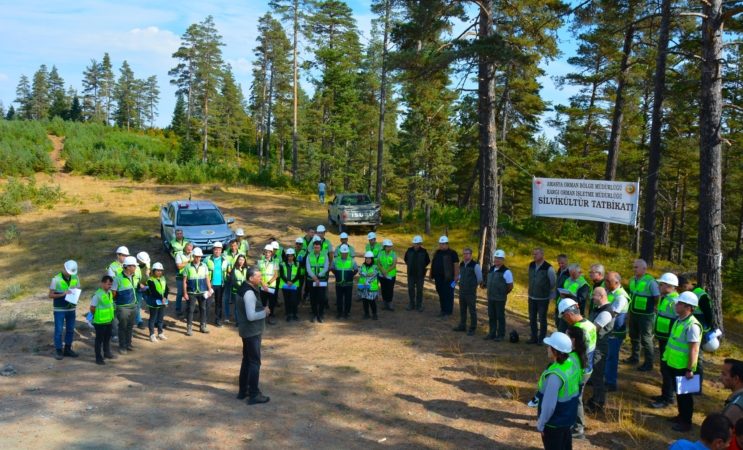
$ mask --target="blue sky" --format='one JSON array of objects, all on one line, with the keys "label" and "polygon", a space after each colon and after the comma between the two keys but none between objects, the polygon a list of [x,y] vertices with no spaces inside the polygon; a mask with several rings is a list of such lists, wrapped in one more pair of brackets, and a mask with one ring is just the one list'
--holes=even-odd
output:
[{"label": "blue sky", "polygon": [[[246,91],[250,83],[250,64],[253,58],[252,50],[255,45],[257,19],[267,11],[267,1],[253,1],[183,0],[175,2],[132,0],[121,2],[98,0],[60,0],[50,1],[28,0],[0,0],[0,100],[7,109],[15,97],[15,88],[22,73],[31,77],[41,64],[56,65],[65,82],[79,90],[83,71],[92,59],[100,60],[106,51],[110,54],[116,72],[123,61],[127,60],[139,79],[156,74],[161,90],[158,125],[165,126],[169,123],[175,100],[167,72],[175,64],[171,56],[178,46],[180,37],[189,24],[201,21],[208,15],[212,15],[226,45],[223,49],[224,59],[231,64],[238,80]],[[570,69],[565,60],[574,50],[575,46],[567,33],[561,33],[561,44],[564,54],[559,60],[544,64],[548,76],[542,78],[543,96],[552,103],[566,103],[573,90],[569,88],[559,91],[550,77],[566,73]],[[354,12],[360,30],[368,35],[373,17],[369,7],[370,0],[346,0]],[[554,136],[554,130],[545,127],[543,131],[550,137]]]}]

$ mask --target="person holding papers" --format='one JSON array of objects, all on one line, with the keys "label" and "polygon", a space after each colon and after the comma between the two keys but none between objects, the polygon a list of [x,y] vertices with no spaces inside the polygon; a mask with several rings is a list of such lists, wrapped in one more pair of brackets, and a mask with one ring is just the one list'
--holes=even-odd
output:
[{"label": "person holding papers", "polygon": [[[76,306],[80,291],[80,282],[77,275],[78,271],[77,262],[70,260],[64,263],[62,271],[55,275],[51,282],[48,297],[53,300],[53,308],[55,331],[54,330],[55,358],[60,361],[64,356],[75,357],[79,355],[71,349],[74,335]],[[64,350],[62,346],[62,336],[63,328],[65,332],[64,337]]]},{"label": "person holding papers", "polygon": [[327,299],[327,287],[329,263],[328,254],[322,251],[322,243],[319,237],[315,236],[313,240],[312,252],[306,257],[306,264],[307,282],[310,287],[310,296],[311,308],[313,316],[311,322],[317,322],[322,323]]},{"label": "person holding papers", "polygon": [[258,269],[262,273],[260,291],[261,302],[269,307],[271,311],[267,320],[267,324],[274,325],[276,322],[274,312],[277,302],[277,295],[276,288],[279,275],[279,262],[274,256],[274,248],[270,243],[264,246],[264,253],[258,264]]},{"label": "person holding papers", "polygon": [[698,305],[698,298],[693,292],[687,291],[680,294],[676,299],[675,310],[677,315],[677,319],[672,328],[662,358],[665,363],[663,376],[666,381],[676,388],[678,415],[671,420],[675,423],[672,427],[673,431],[685,432],[690,431],[694,406],[693,393],[699,392],[701,387],[701,381],[696,372],[702,334],[702,327],[700,323],[693,315],[693,311]]},{"label": "person holding papers", "polygon": [[378,320],[376,300],[379,292],[378,272],[377,267],[374,261],[375,257],[373,251],[367,250],[364,255],[365,259],[364,263],[359,269],[359,280],[358,291],[363,303],[364,314],[363,319],[370,319],[370,309],[372,313],[371,319]]},{"label": "person holding papers", "polygon": [[[148,291],[147,302],[150,313],[148,323],[151,342],[156,342],[157,338],[161,340],[166,340],[167,338],[163,332],[163,324],[164,312],[167,305],[168,288],[166,280],[164,276],[164,267],[160,262],[156,262],[152,267],[152,275],[147,281]],[[154,332],[155,326],[157,326],[158,332],[157,337]]]},{"label": "person holding papers", "polygon": [[298,321],[298,308],[301,275],[300,265],[296,260],[296,250],[293,248],[287,248],[284,253],[287,260],[281,262],[279,271],[280,287],[283,293],[286,306],[286,321]]}]

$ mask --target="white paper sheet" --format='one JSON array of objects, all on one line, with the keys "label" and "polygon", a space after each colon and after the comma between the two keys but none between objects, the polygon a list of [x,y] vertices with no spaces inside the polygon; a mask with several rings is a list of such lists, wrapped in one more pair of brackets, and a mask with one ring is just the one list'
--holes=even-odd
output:
[{"label": "white paper sheet", "polygon": [[70,294],[65,295],[65,300],[69,303],[73,304],[77,304],[79,300],[81,292],[81,289],[73,288],[74,289],[70,289]]},{"label": "white paper sheet", "polygon": [[690,394],[699,393],[701,390],[701,377],[697,374],[690,379],[688,379],[684,376],[676,376],[676,391],[678,395],[686,394]]}]

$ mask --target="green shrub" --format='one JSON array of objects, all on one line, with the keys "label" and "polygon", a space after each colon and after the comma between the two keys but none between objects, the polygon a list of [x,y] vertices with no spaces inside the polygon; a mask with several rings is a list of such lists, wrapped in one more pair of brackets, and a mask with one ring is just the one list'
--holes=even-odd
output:
[{"label": "green shrub", "polygon": [[28,121],[0,121],[0,177],[15,176],[29,176],[37,172],[51,172],[55,169],[49,153],[53,147],[47,136],[46,128],[42,122]]},{"label": "green shrub", "polygon": [[0,194],[0,215],[18,215],[33,206],[38,207],[51,207],[64,196],[58,186],[45,185],[37,187],[34,180],[32,179],[25,183],[17,178],[10,178]]}]

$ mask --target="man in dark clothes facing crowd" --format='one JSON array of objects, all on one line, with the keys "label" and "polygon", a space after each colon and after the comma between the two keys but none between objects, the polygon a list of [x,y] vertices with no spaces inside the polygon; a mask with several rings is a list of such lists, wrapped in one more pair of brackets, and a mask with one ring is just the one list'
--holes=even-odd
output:
[{"label": "man in dark clothes facing crowd", "polygon": [[438,317],[444,317],[452,315],[453,311],[454,291],[454,282],[458,279],[459,273],[459,261],[458,254],[453,250],[449,248],[449,241],[447,236],[441,236],[439,239],[439,249],[435,252],[431,266],[431,278],[435,281],[436,290],[439,296],[441,311]]},{"label": "man in dark clothes facing crowd", "polygon": [[412,241],[412,246],[405,252],[404,260],[407,266],[409,304],[405,310],[410,310],[417,309],[420,313],[423,309],[422,303],[423,299],[423,286],[427,267],[431,261],[427,251],[422,246],[423,240],[421,236],[415,235]]}]

